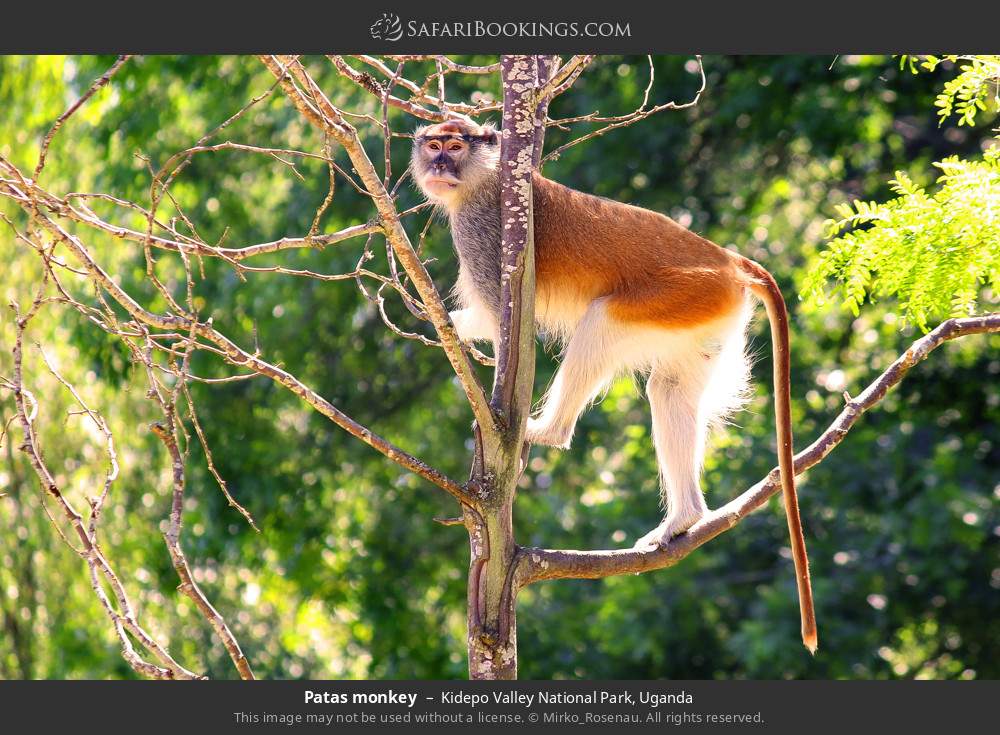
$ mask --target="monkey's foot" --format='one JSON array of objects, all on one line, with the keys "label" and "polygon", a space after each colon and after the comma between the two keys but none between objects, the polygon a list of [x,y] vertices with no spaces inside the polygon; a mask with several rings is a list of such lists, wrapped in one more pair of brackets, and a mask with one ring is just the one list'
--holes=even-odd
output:
[{"label": "monkey's foot", "polygon": [[657,527],[636,541],[633,548],[638,549],[646,549],[665,546],[674,538],[685,532],[707,513],[707,508],[702,509],[696,509],[682,515],[670,515]]},{"label": "monkey's foot", "polygon": [[528,443],[539,445],[550,446],[565,449],[569,448],[572,436],[572,431],[560,430],[545,423],[538,419],[529,418],[527,424],[525,439]]}]

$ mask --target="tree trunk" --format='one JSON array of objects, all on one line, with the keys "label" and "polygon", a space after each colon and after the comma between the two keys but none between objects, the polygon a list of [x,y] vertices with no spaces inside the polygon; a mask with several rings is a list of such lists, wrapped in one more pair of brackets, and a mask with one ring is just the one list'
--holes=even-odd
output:
[{"label": "tree trunk", "polygon": [[507,498],[498,504],[485,507],[483,514],[467,506],[465,510],[467,523],[472,530],[470,534],[472,553],[469,578],[468,633],[469,678],[485,680],[512,680],[517,678],[517,650],[515,606],[516,591],[513,578],[516,548],[514,542],[511,521],[513,494],[509,493]]},{"label": "tree trunk", "polygon": [[534,315],[534,270],[531,179],[539,121],[539,59],[533,56],[506,55],[500,59],[504,98],[500,167],[501,191],[501,315],[491,407],[497,421],[493,427],[476,427],[476,450],[470,485],[477,500],[463,507],[472,549],[468,586],[468,640],[469,670],[471,679],[514,679],[517,675],[516,609],[518,550],[513,537],[512,510],[518,480],[527,454],[523,436],[532,398],[535,348]]}]

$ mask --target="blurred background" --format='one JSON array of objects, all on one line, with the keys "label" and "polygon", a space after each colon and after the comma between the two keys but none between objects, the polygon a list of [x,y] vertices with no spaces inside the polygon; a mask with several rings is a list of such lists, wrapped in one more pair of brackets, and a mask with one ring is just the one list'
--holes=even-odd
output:
[{"label": "blurred background", "polygon": [[[861,422],[831,456],[801,479],[800,500],[809,544],[822,647],[814,659],[803,650],[785,519],[777,500],[670,570],[598,581],[554,581],[531,586],[520,595],[518,613],[521,678],[997,678],[1000,672],[1000,337],[967,337],[938,350]],[[932,103],[948,70],[914,76],[890,56],[715,57],[704,58],[708,87],[697,107],[659,115],[575,147],[545,167],[546,175],[576,188],[661,211],[705,236],[765,264],[780,281],[792,313],[793,409],[798,449],[810,443],[841,410],[844,390],[856,394],[921,333],[902,324],[891,302],[864,306],[858,318],[834,304],[805,303],[796,297],[823,244],[823,224],[839,201],[887,198],[887,182],[898,168],[925,185],[938,175],[930,163],[952,154],[974,157],[992,140],[988,118],[974,128],[939,123]],[[224,500],[195,441],[191,451],[183,547],[205,592],[227,618],[259,676],[285,678],[464,678],[467,533],[432,522],[457,510],[450,497],[382,458],[271,382],[258,380],[192,386],[218,469],[262,530],[258,535]],[[469,471],[471,415],[442,352],[392,335],[352,282],[326,283],[271,273],[249,273],[242,283],[226,264],[207,259],[196,290],[202,313],[245,348],[254,344],[360,422],[458,479]],[[69,309],[48,308],[28,332],[115,430],[122,471],[103,519],[104,546],[135,602],[139,616],[185,666],[215,677],[235,677],[226,653],[177,586],[161,533],[169,508],[169,459],[147,425],[156,417],[143,395],[143,377],[120,345]],[[41,183],[52,192],[98,191],[149,204],[150,170],[198,139],[274,82],[253,57],[136,57],[59,132]],[[15,425],[0,445],[0,672],[3,678],[132,678],[82,563],[49,523]],[[534,448],[515,508],[515,535],[521,544],[576,548],[626,547],[660,520],[656,471],[642,386],[623,379],[581,420],[570,452]],[[328,189],[322,161],[297,162],[302,179],[268,156],[226,151],[196,156],[171,189],[206,239],[237,246],[306,233]],[[0,153],[29,173],[51,122],[114,61],[113,57],[0,57]],[[767,323],[757,318],[754,401],[712,442],[703,483],[710,507],[717,507],[761,478],[775,464]],[[104,478],[102,445],[32,349],[26,355],[26,385],[44,397],[37,423],[46,459],[80,504]],[[602,57],[550,110],[552,117],[626,113],[639,104],[649,76],[646,57]],[[321,152],[323,143],[278,90],[233,125],[221,140]],[[0,374],[11,374],[11,298],[28,304],[41,264],[5,227],[0,232]],[[91,252],[150,308],[164,308],[147,283],[141,246],[79,229]],[[323,250],[290,250],[252,262],[336,273],[353,269],[364,240],[352,240]],[[690,57],[655,57],[654,101],[689,100],[701,81]],[[336,105],[380,117],[377,100],[341,78],[324,58],[306,64]],[[369,203],[342,181],[321,230],[331,232],[373,216]],[[431,224],[425,250],[440,290],[450,288],[456,269],[445,224]],[[449,98],[495,99],[496,78],[448,76]],[[95,212],[142,230],[144,218],[96,201]],[[232,373],[219,359],[199,354],[194,372],[217,377]],[[536,396],[551,377],[555,357],[540,346]],[[373,125],[356,118],[378,166],[383,143]],[[394,172],[406,167],[410,141],[397,137],[392,147]],[[426,332],[397,302],[388,307],[403,326]],[[14,416],[10,392],[0,392],[0,424]],[[393,127],[408,132],[417,122],[393,109]],[[0,211],[23,226],[17,207],[0,198]],[[428,215],[405,220],[414,242]],[[550,127],[547,151],[571,135]],[[401,207],[420,201],[406,184]]]}]

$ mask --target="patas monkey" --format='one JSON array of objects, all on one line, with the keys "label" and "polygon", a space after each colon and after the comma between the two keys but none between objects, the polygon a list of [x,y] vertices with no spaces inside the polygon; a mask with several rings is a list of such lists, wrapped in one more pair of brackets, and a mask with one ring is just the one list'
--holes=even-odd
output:
[{"label": "patas monkey", "polygon": [[[636,547],[662,545],[688,529],[708,512],[699,483],[706,434],[711,423],[739,406],[749,374],[744,337],[754,295],[764,303],[772,331],[778,458],[799,593],[803,642],[814,652],[817,638],[807,560],[794,482],[789,387],[789,338],[785,302],[772,276],[758,264],[702,238],[662,214],[573,190],[533,173],[533,216],[536,280],[536,319],[540,329],[564,343],[563,359],[537,415],[528,421],[527,441],[550,446],[568,448],[579,414],[617,374],[635,371],[648,373],[647,389],[652,415],[652,431],[667,514],[660,526],[637,542]],[[499,139],[494,128],[451,121],[419,128],[415,134],[410,171],[425,196],[447,214],[459,260],[457,296],[462,308],[450,314],[461,340],[497,340],[500,293],[500,226]]]}]

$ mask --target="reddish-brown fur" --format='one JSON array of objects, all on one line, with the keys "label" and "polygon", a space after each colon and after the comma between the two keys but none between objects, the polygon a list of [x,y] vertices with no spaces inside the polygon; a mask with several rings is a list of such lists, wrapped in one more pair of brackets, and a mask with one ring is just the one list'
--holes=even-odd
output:
[{"label": "reddish-brown fur", "polygon": [[454,134],[461,135],[472,131],[468,126],[464,126],[456,121],[449,121],[428,127],[423,133],[427,135],[437,135]]},{"label": "reddish-brown fur", "polygon": [[609,313],[619,321],[675,328],[693,327],[737,311],[743,303],[748,277],[738,266],[742,258],[689,231],[667,217],[645,209],[582,193],[535,174],[533,181],[534,197],[534,223],[537,289],[543,294],[551,289],[563,293],[570,290],[586,301],[609,296]]},{"label": "reddish-brown fur", "polygon": [[[745,289],[755,278],[739,265],[745,259],[703,238],[660,213],[572,190],[537,173],[533,175],[536,287],[542,299],[546,293],[573,294],[585,302],[608,296],[609,313],[618,321],[677,329],[705,324],[738,310],[744,301]],[[481,135],[488,129],[456,121],[449,121],[424,128],[421,135]]]}]

